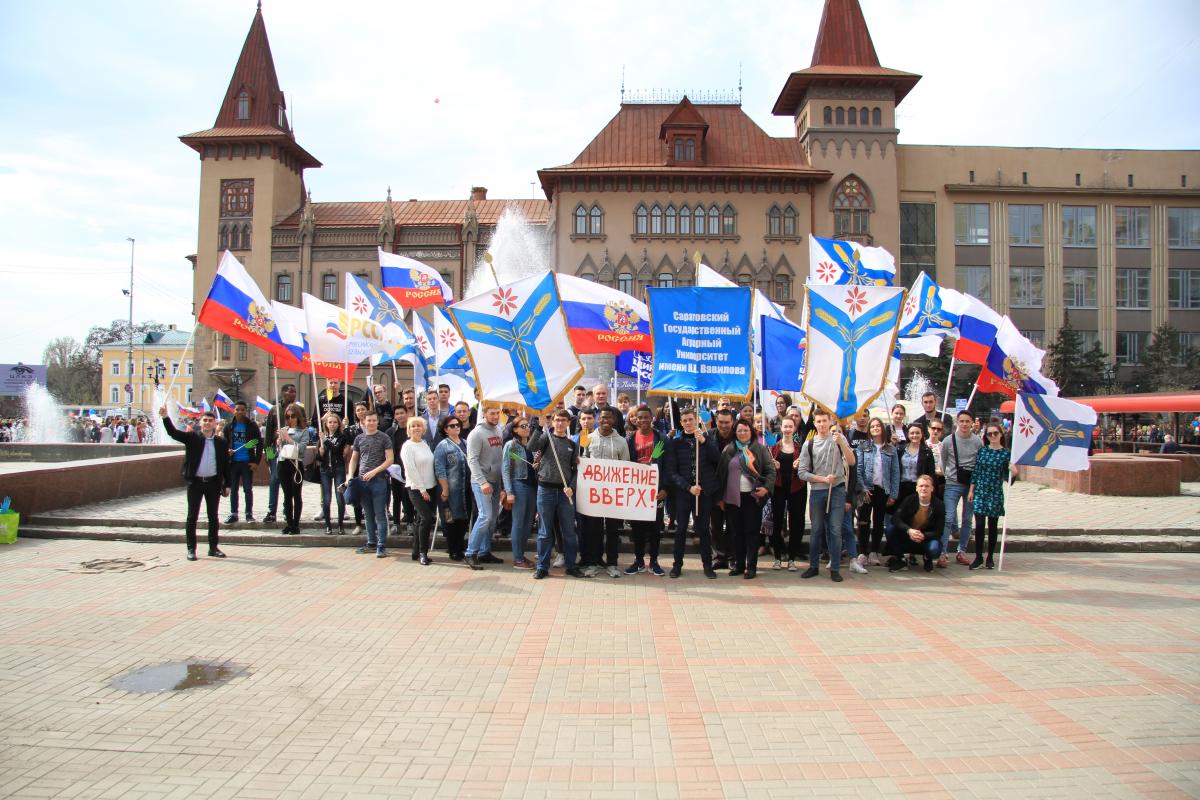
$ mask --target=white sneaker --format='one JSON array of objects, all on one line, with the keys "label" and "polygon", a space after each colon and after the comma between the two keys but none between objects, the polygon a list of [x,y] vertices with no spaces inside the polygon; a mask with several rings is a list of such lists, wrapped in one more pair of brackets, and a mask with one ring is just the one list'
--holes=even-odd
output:
[{"label": "white sneaker", "polygon": [[356,536],[362,535],[364,533],[364,529],[362,525],[357,525],[353,530],[351,535]]},{"label": "white sneaker", "polygon": [[561,568],[565,567],[565,558],[564,554],[559,553],[555,558],[551,565],[555,568]]},{"label": "white sneaker", "polygon": [[584,573],[586,577],[591,578],[596,576],[599,572],[599,568],[595,566],[589,566],[584,569]]},{"label": "white sneaker", "polygon": [[607,566],[607,572],[610,578],[619,578],[621,575],[621,571],[615,566]]},{"label": "white sneaker", "polygon": [[853,560],[861,566],[866,566],[867,558],[866,554],[860,554]]},{"label": "white sneaker", "polygon": [[867,563],[872,566],[878,566],[882,565],[882,562],[880,556],[877,552],[872,552],[869,556]]},{"label": "white sneaker", "polygon": [[792,561],[787,561],[787,571],[792,572],[798,571],[798,567],[796,566],[796,562]]},{"label": "white sneaker", "polygon": [[858,574],[868,574],[868,570],[857,560],[852,560],[849,564],[851,572]]},{"label": "white sneaker", "polygon": [[779,560],[774,560],[772,567],[773,570],[782,570],[782,562]]}]

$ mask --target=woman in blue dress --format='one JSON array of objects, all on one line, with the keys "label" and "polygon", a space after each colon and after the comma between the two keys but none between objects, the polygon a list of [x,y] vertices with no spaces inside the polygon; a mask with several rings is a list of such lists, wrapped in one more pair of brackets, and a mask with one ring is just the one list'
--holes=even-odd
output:
[{"label": "woman in blue dress", "polygon": [[[997,422],[989,422],[985,429],[986,445],[978,452],[968,495],[968,506],[973,507],[975,527],[975,559],[969,568],[973,571],[985,566],[988,570],[994,568],[993,558],[997,537],[998,519],[1005,514],[1004,503],[1004,487],[1010,471],[1016,471],[1010,465],[1011,454],[1006,445],[1003,430]],[[982,552],[985,523],[988,537],[987,557],[985,562]]]}]

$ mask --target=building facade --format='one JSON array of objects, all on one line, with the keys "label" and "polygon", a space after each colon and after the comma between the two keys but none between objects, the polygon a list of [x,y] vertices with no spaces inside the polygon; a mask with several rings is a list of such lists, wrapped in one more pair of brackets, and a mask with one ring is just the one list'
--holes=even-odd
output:
[{"label": "building facade", "polygon": [[[115,413],[126,413],[131,401],[126,389],[127,385],[132,391],[132,407],[135,416],[139,414],[149,416],[158,413],[154,405],[156,382],[164,388],[171,386],[171,395],[177,402],[187,404],[191,403],[193,390],[194,357],[192,352],[184,353],[191,334],[171,326],[168,330],[148,333],[133,339],[133,372],[130,376],[129,341],[114,341],[101,346],[101,392],[99,405]],[[239,343],[234,342],[229,345],[236,348]]]},{"label": "building facade", "polygon": [[[1097,341],[1118,365],[1135,365],[1156,327],[1167,321],[1179,331],[1183,347],[1200,348],[1200,152],[899,145],[896,110],[921,76],[880,65],[858,0],[825,0],[810,66],[787,75],[771,113],[792,118],[792,135],[771,137],[742,108],[738,96],[704,103],[685,97],[621,103],[615,115],[572,162],[537,172],[547,200],[492,200],[477,186],[465,200],[392,201],[319,204],[305,192],[303,172],[321,164],[298,144],[287,118],[260,10],[256,14],[213,128],[180,137],[201,159],[199,231],[193,291],[197,309],[210,286],[221,250],[229,247],[272,298],[298,305],[303,291],[338,304],[346,271],[378,279],[376,247],[410,256],[435,266],[460,295],[506,208],[515,205],[543,236],[556,269],[639,295],[646,286],[685,286],[694,282],[696,256],[737,284],[756,286],[798,318],[812,234],[885,247],[897,257],[899,282],[909,286],[919,272],[986,301],[1040,345],[1050,340],[1067,316],[1088,345]],[[270,396],[266,355],[255,350],[245,354],[201,326],[196,336],[197,392],[231,388],[235,368],[254,392]],[[307,376],[283,375],[279,380],[311,385]]]}]

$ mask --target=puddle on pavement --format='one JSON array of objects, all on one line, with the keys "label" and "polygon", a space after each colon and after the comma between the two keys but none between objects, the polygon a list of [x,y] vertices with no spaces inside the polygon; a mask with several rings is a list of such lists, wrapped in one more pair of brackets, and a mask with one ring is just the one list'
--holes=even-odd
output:
[{"label": "puddle on pavement", "polygon": [[197,688],[217,686],[244,672],[243,668],[228,663],[220,664],[197,661],[181,661],[141,668],[117,677],[112,682],[112,687],[132,692],[149,693],[186,690]]}]

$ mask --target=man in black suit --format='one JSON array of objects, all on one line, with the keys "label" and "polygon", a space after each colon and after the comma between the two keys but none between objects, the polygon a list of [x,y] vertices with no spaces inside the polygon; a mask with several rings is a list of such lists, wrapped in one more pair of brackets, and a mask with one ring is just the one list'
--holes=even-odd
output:
[{"label": "man in black suit", "polygon": [[205,412],[200,419],[200,432],[182,432],[175,429],[165,406],[159,409],[167,435],[185,445],[185,457],[182,473],[187,485],[188,509],[185,528],[188,561],[196,561],[196,529],[201,498],[205,501],[208,523],[207,533],[210,557],[224,558],[225,554],[218,549],[218,511],[219,497],[229,495],[229,447],[224,439],[216,435],[216,416],[211,412]]}]

